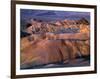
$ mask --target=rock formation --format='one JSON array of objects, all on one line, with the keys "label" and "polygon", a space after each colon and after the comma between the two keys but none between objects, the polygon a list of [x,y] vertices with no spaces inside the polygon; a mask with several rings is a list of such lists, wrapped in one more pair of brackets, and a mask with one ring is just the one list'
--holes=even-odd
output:
[{"label": "rock formation", "polygon": [[[36,21],[32,20],[30,26],[26,28],[25,32],[31,35],[21,38],[21,66],[22,68],[26,68],[28,67],[40,65],[52,63],[58,62],[62,62],[66,61],[66,63],[72,61],[70,60],[74,60],[76,57],[89,56],[90,54],[90,34],[90,27],[88,21],[84,19],[80,19],[82,20],[67,20],[59,21],[52,23],[49,22],[49,23],[38,21]],[[69,29],[69,28],[71,29],[76,28],[74,29],[79,29],[78,32],[72,32],[74,30],[70,30],[71,32],[66,32],[68,31],[62,32],[63,29]]]}]

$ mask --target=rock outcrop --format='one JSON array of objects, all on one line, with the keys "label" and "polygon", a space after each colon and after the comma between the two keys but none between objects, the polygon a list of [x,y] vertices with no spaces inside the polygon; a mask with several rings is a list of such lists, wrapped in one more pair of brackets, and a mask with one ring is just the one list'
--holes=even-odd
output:
[{"label": "rock outcrop", "polygon": [[[70,61],[75,59],[76,57],[89,56],[90,54],[90,31],[89,26],[90,28],[88,21],[84,19],[80,19],[82,20],[76,20],[78,21],[72,20],[67,20],[59,21],[52,23],[41,22],[33,21],[32,19],[31,24],[28,28],[26,28],[25,32],[31,35],[21,38],[21,59],[20,64],[21,62],[21,68],[26,68],[34,66],[46,64],[60,62],[65,62],[66,60],[66,63],[70,62]],[[69,29],[69,28],[71,29],[76,28],[74,29],[79,29],[78,32],[71,32],[74,30],[69,30],[71,31],[70,33],[65,31],[66,32],[62,32],[63,29]]]}]

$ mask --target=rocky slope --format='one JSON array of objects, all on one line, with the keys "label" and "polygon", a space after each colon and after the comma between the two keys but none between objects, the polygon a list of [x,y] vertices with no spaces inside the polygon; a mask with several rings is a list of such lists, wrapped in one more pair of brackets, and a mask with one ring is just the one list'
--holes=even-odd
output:
[{"label": "rocky slope", "polygon": [[67,20],[52,22],[48,22],[50,23],[35,20],[31,20],[27,27],[24,31],[30,35],[22,37],[21,40],[21,68],[26,68],[33,67],[45,64],[56,63],[62,62],[63,63],[67,63],[71,61],[73,61],[78,57],[82,57],[91,55],[90,54],[90,46],[89,41],[90,37],[89,32],[90,34],[90,27],[88,21],[84,20],[86,19],[82,19],[80,20]]}]

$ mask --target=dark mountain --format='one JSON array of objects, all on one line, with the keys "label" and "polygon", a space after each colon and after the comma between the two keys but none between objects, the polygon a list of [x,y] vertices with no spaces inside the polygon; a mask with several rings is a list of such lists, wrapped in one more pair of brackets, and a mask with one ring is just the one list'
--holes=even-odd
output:
[{"label": "dark mountain", "polygon": [[67,11],[60,11],[46,10],[37,10],[25,9],[21,9],[21,19],[28,20],[32,18],[34,18],[46,21],[57,20],[70,19],[77,19],[75,20],[82,18],[83,17],[87,19],[89,22],[90,18],[90,13],[88,12],[81,12]]},{"label": "dark mountain", "polygon": [[41,13],[40,13],[35,16],[52,16],[50,15],[54,16],[57,16],[55,12],[53,11],[47,11],[49,12]]},{"label": "dark mountain", "polygon": [[20,36],[21,34],[21,38],[24,37],[31,35],[30,34],[26,32],[22,31],[21,32]]}]

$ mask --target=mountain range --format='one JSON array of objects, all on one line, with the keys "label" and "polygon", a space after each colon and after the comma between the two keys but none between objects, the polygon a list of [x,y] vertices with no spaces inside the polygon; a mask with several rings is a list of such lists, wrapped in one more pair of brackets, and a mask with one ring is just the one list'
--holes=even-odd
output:
[{"label": "mountain range", "polygon": [[25,9],[21,9],[20,14],[21,12],[21,21],[23,21],[23,20],[27,22],[28,20],[33,18],[34,19],[42,20],[43,21],[48,21],[46,22],[50,21],[54,21],[67,19],[71,19],[72,21],[72,19],[75,20],[79,20],[80,18],[84,18],[88,20],[89,22],[90,20],[90,13],[88,12],[81,12],[67,11],[61,11],[47,10],[39,10]]}]

